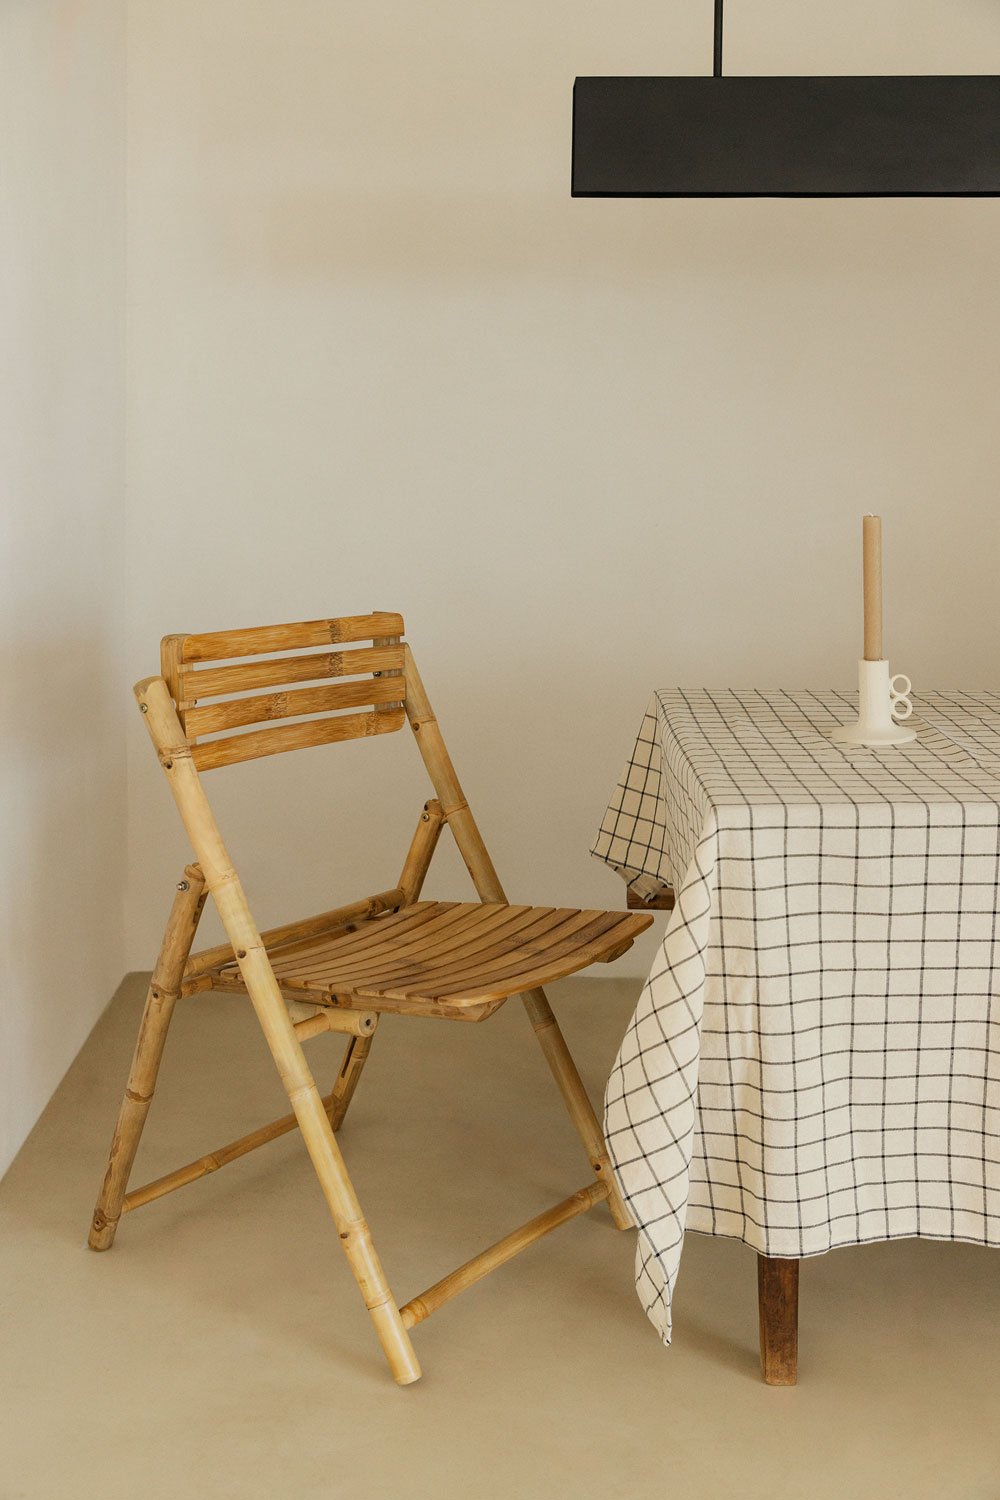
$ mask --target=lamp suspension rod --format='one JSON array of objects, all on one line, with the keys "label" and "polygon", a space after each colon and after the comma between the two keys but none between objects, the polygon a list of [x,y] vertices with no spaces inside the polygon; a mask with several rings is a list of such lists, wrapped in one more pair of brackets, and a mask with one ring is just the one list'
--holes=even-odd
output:
[{"label": "lamp suspension rod", "polygon": [[715,77],[722,77],[723,49],[723,12],[724,0],[715,0],[714,35],[714,60],[713,73]]}]

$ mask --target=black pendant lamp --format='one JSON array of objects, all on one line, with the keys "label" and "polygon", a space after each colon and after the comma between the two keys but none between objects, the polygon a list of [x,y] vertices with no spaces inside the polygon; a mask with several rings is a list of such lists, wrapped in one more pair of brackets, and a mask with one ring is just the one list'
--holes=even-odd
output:
[{"label": "black pendant lamp", "polygon": [[921,76],[723,77],[722,72],[723,0],[715,0],[715,63],[712,77],[580,77],[574,85],[572,195],[576,197],[791,197],[1000,196],[1000,75]]}]

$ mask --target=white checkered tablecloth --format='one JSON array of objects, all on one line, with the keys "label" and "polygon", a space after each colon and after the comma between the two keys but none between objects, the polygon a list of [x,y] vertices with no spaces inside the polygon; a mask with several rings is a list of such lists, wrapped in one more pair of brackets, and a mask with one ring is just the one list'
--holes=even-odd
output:
[{"label": "white checkered tablecloth", "polygon": [[670,1301],[686,1229],[735,1238],[772,1257],[805,1257],[847,1244],[916,1236],[1000,1245],[1000,1013],[997,914],[1000,879],[1000,694],[935,692],[914,697],[915,744],[880,752],[833,744],[827,729],[856,717],[856,696],[831,692],[667,690],[655,693],[592,852],[630,881],[642,876],[674,885],[678,901],[607,1085],[605,1130],[616,1175],[640,1230],[636,1269],[639,1298],[666,1343],[670,1337]]}]

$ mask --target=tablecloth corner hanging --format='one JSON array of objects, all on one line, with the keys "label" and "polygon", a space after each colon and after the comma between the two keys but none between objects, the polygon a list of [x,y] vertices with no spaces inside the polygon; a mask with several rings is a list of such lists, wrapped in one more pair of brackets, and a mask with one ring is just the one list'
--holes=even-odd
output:
[{"label": "tablecloth corner hanging", "polygon": [[608,1082],[604,1128],[615,1173],[639,1229],[635,1282],[643,1307],[666,1343],[671,1337],[671,1302],[686,1229],[742,1240],[767,1258],[796,1260],[849,1244],[916,1236],[1000,1245],[1000,1016],[991,999],[1000,982],[996,895],[1000,874],[1000,694],[934,691],[919,697],[920,738],[889,753],[831,741],[830,729],[854,712],[847,693],[673,690],[655,691],[592,851],[629,881],[643,875],[675,885],[676,905]]}]

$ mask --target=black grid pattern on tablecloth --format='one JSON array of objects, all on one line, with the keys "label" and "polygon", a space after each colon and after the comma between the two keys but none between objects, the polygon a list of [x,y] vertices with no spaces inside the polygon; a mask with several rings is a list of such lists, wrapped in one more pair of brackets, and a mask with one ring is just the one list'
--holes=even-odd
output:
[{"label": "black grid pattern on tablecloth", "polygon": [[605,1128],[616,1176],[640,1228],[636,1285],[649,1317],[669,1342],[670,1298],[686,1229],[739,1238],[768,1255],[802,1257],[846,1244],[915,1236],[1000,1244],[1000,1005],[992,1001],[998,972],[997,913],[1000,884],[1000,696],[987,693],[929,693],[917,700],[917,742],[885,753],[833,744],[827,731],[857,713],[846,693],[669,690],[654,695],[592,851],[629,880],[645,875],[674,884],[678,902],[608,1083]]}]

